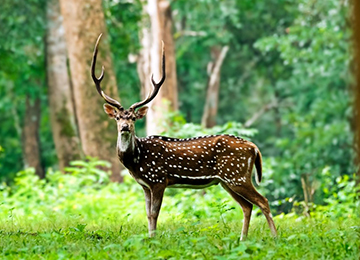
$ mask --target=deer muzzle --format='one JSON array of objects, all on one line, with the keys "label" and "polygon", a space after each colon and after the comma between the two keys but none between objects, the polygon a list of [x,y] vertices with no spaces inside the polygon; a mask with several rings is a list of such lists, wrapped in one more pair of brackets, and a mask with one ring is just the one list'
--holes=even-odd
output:
[{"label": "deer muzzle", "polygon": [[130,128],[129,124],[125,123],[121,125],[121,132],[130,132]]}]

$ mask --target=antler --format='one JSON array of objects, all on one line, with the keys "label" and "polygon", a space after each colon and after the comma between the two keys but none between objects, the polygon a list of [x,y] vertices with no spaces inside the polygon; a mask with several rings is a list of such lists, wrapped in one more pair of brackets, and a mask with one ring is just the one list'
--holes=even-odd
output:
[{"label": "antler", "polygon": [[104,99],[107,103],[121,110],[123,108],[119,102],[112,98],[106,95],[102,90],[100,86],[101,81],[103,80],[105,71],[104,66],[102,66],[102,70],[101,74],[98,79],[95,74],[95,68],[98,50],[98,47],[102,34],[100,34],[96,42],[94,50],[93,57],[91,65],[91,75],[94,82],[96,86],[96,88],[98,92]]},{"label": "antler", "polygon": [[153,100],[159,92],[160,88],[164,82],[166,77],[165,66],[165,57],[164,42],[162,42],[162,77],[158,83],[157,84],[154,80],[154,76],[152,73],[151,80],[151,81],[153,85],[153,90],[148,96],[145,100],[136,103],[131,106],[130,109],[134,110],[140,107],[145,105]]}]

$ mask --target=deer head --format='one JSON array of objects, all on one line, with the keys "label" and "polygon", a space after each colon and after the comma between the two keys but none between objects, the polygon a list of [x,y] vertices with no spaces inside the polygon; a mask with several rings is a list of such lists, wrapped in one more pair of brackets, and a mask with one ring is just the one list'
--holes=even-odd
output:
[{"label": "deer head", "polygon": [[92,62],[91,67],[91,75],[96,86],[97,91],[103,98],[107,102],[104,106],[104,110],[108,115],[109,117],[114,119],[117,121],[117,125],[119,137],[118,143],[120,150],[124,151],[131,147],[134,148],[132,144],[134,139],[135,133],[135,121],[144,117],[148,111],[148,107],[145,105],[152,101],[156,96],[165,80],[165,58],[164,45],[162,42],[162,77],[158,83],[154,82],[153,74],[151,80],[153,87],[153,91],[149,94],[147,98],[142,101],[132,104],[128,109],[124,109],[122,105],[116,100],[108,96],[104,92],[101,88],[100,84],[104,77],[105,70],[103,65],[101,75],[97,78],[95,74],[95,69],[98,50],[98,46],[102,35],[101,33],[98,38],[94,49]]}]

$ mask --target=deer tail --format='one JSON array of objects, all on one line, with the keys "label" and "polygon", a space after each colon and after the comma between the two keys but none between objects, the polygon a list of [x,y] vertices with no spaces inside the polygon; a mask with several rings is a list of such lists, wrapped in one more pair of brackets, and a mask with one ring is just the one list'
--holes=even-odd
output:
[{"label": "deer tail", "polygon": [[259,184],[260,186],[260,184],[262,177],[262,156],[259,150],[257,149],[256,148],[255,166],[256,167],[255,180],[258,186]]}]

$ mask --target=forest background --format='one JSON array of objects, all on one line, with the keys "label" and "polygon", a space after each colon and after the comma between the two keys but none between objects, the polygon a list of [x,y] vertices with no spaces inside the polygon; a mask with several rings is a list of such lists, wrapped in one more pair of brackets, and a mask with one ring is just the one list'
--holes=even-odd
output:
[{"label": "forest background", "polygon": [[79,178],[73,194],[90,180],[97,190],[108,185],[108,176],[120,186],[133,184],[118,161],[115,150],[117,134],[115,122],[110,121],[102,110],[103,101],[96,91],[89,72],[94,44],[99,34],[103,32],[97,75],[101,65],[105,64],[106,74],[103,86],[107,94],[117,98],[127,107],[145,97],[150,90],[149,78],[152,73],[159,78],[161,39],[165,42],[167,66],[167,80],[153,103],[146,121],[138,121],[136,127],[138,135],[159,134],[182,138],[206,134],[235,134],[250,140],[259,146],[264,158],[264,179],[260,189],[270,201],[275,214],[294,212],[309,217],[317,207],[332,205],[342,217],[356,212],[356,177],[359,173],[356,164],[356,121],[354,117],[354,57],[352,1],[327,1],[301,0],[238,1],[132,0],[88,0],[84,1],[56,0],[3,0],[1,4],[0,28],[4,35],[0,39],[0,165],[1,191],[5,202],[2,207],[12,213],[16,207],[10,198],[19,199],[21,192],[39,186],[39,192],[53,180],[57,188],[67,177],[58,177],[58,173],[65,172]]}]

